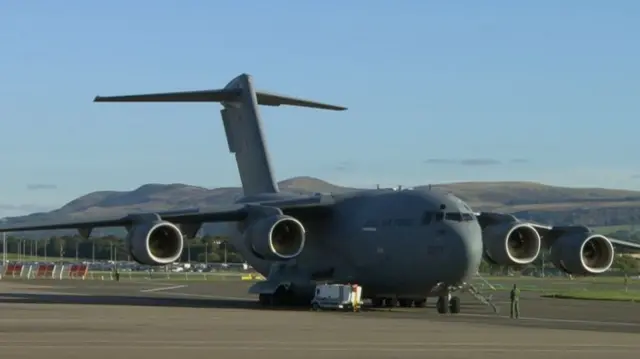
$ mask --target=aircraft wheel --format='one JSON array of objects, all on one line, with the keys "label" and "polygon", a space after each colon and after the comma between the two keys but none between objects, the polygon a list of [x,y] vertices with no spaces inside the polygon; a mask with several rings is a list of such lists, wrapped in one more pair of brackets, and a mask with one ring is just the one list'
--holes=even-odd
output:
[{"label": "aircraft wheel", "polygon": [[290,302],[291,298],[291,296],[289,292],[285,287],[281,286],[279,287],[278,287],[274,294],[271,296],[272,298],[271,304],[274,306],[281,306],[286,305]]},{"label": "aircraft wheel", "polygon": [[400,307],[404,307],[407,308],[412,306],[412,300],[410,299],[402,298],[398,300],[398,302]]},{"label": "aircraft wheel", "polygon": [[443,298],[442,296],[438,298],[438,300],[436,306],[438,313],[443,314],[447,314],[449,310],[449,302],[448,297],[444,296]]},{"label": "aircraft wheel", "polygon": [[452,297],[449,304],[450,308],[450,312],[454,314],[460,313],[460,307],[461,303],[460,302],[460,298],[456,296]]},{"label": "aircraft wheel", "polygon": [[378,308],[383,307],[385,303],[383,298],[373,298],[372,301],[372,306],[376,308]]},{"label": "aircraft wheel", "polygon": [[270,305],[272,301],[272,296],[268,294],[259,294],[259,304],[265,307]]},{"label": "aircraft wheel", "polygon": [[418,300],[414,300],[414,306],[417,308],[422,308],[426,307],[426,299],[420,299]]}]

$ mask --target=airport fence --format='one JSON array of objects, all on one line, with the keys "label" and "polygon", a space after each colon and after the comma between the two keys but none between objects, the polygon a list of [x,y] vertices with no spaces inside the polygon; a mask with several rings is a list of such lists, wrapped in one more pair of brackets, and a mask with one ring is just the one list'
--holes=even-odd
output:
[{"label": "airport fence", "polygon": [[[615,276],[579,277],[572,278],[561,276],[548,277],[544,278],[532,276],[484,276],[478,273],[471,282],[480,292],[508,291],[516,283],[521,290],[527,291],[546,292],[581,291],[627,291],[640,292],[640,277],[630,277],[626,278]],[[4,266],[0,266],[0,275],[2,279],[33,280],[43,279],[72,280],[115,280],[114,271],[101,271],[91,270],[89,265],[81,263],[70,264],[32,263],[11,262]],[[266,279],[261,275],[252,271],[227,271],[221,270],[213,272],[196,272],[186,271],[182,272],[166,271],[121,271],[119,280],[124,281],[258,281]]]},{"label": "airport fence", "polygon": [[[5,266],[0,266],[1,279],[56,279],[60,280],[67,279],[90,280],[115,280],[115,273],[112,271],[98,271],[90,270],[90,266],[86,264],[35,264],[15,262],[16,263],[9,263]],[[211,272],[176,272],[168,271],[164,272],[144,271],[126,271],[118,273],[120,276],[119,280],[130,281],[156,280],[183,281],[255,281],[264,280],[264,277],[257,273],[244,271],[244,272],[223,271]]]},{"label": "airport fence", "polygon": [[634,277],[607,276],[581,277],[554,276],[550,277],[520,276],[484,276],[478,273],[471,282],[476,288],[482,292],[509,291],[515,283],[522,290],[549,293],[584,291],[603,292],[603,291],[634,292],[640,292],[640,277]]}]

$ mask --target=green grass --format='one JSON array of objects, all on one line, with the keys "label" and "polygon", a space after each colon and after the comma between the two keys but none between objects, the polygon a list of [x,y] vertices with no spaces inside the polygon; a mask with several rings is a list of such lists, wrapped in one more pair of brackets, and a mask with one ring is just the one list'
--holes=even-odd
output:
[{"label": "green grass", "polygon": [[484,279],[491,283],[500,283],[504,282],[513,284],[513,283],[544,284],[572,284],[576,283],[595,284],[624,284],[624,278],[615,276],[576,277],[572,279],[566,277],[545,277],[545,278],[525,276],[515,276],[511,277],[505,276],[485,276]]},{"label": "green grass", "polygon": [[618,231],[627,231],[632,232],[640,230],[640,226],[637,226],[629,224],[627,225],[604,226],[601,226],[591,227],[595,232],[604,235],[609,235],[614,233]]},{"label": "green grass", "polygon": [[[123,281],[133,280],[138,281],[206,281],[243,281],[242,277],[248,275],[245,273],[221,272],[199,273],[159,272],[152,272],[150,277],[147,272],[120,272],[120,280]],[[103,272],[93,271],[94,272],[89,272],[86,278],[96,280],[108,280],[112,279],[112,273],[108,271]]]},{"label": "green grass", "polygon": [[[7,260],[10,261],[44,261],[46,257],[42,256],[20,256],[16,253],[7,253]],[[60,257],[51,256],[47,256],[47,261],[59,261]],[[63,260],[74,261],[75,261],[75,257],[71,258],[69,258],[63,257]],[[0,257],[1,260],[3,258],[1,257]],[[82,260],[84,259],[80,259],[78,260]]]},{"label": "green grass", "polygon": [[640,302],[640,291],[627,291],[629,292],[621,291],[566,291],[568,292],[551,293],[542,295],[542,297],[550,298],[563,299],[591,300],[608,301]]}]

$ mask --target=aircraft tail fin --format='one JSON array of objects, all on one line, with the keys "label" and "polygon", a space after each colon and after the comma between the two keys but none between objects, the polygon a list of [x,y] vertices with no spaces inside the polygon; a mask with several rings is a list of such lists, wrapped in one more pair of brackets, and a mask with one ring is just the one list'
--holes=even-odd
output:
[{"label": "aircraft tail fin", "polygon": [[345,107],[268,92],[254,90],[252,77],[247,74],[241,74],[229,82],[224,89],[212,90],[118,96],[96,96],[93,102],[220,102],[224,108],[221,112],[229,149],[235,155],[245,196],[266,193],[275,193],[279,191],[277,184],[274,177],[269,154],[262,128],[262,122],[258,105],[276,106],[287,105],[291,106],[340,111],[347,109]]}]

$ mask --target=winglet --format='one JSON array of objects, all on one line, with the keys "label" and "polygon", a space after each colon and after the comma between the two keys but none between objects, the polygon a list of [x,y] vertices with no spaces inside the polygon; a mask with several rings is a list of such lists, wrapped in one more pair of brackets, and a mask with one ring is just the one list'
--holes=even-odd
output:
[{"label": "winglet", "polygon": [[[114,96],[96,96],[93,102],[222,102],[232,102],[240,100],[243,89],[233,86],[238,80],[251,77],[247,74],[241,74],[230,82],[225,89],[178,92],[144,94],[136,95]],[[257,101],[259,105],[274,106],[287,105],[291,106],[340,111],[346,110],[346,107],[283,95],[265,91],[255,91]]]}]

